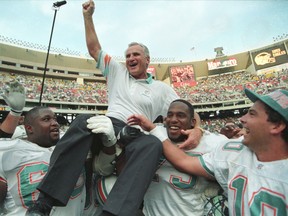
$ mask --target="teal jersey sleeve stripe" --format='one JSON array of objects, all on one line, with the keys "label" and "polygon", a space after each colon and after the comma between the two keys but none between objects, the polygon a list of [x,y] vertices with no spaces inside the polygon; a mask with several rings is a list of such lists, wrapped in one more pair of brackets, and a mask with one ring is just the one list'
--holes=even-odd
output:
[{"label": "teal jersey sleeve stripe", "polygon": [[186,152],[186,154],[190,156],[197,157],[201,156],[201,154],[200,153]]},{"label": "teal jersey sleeve stripe", "polygon": [[204,161],[202,156],[198,157],[198,158],[202,166],[208,174],[214,177],[215,177],[214,174],[215,173],[211,171],[206,165]]},{"label": "teal jersey sleeve stripe", "polygon": [[[96,66],[96,67],[98,70],[103,60],[102,57],[103,53],[102,49],[99,54],[98,59]],[[103,76],[106,77],[107,77],[109,69],[108,65],[105,65],[103,66],[105,67],[104,71],[101,70]],[[103,63],[105,64],[105,62]]]},{"label": "teal jersey sleeve stripe", "polygon": [[99,69],[101,61],[102,57],[101,59],[102,55],[102,51],[100,51],[97,61],[96,68]]}]

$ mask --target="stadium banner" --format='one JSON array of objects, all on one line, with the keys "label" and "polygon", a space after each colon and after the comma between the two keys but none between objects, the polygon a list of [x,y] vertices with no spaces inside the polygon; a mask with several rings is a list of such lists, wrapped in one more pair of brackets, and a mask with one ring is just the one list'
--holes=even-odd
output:
[{"label": "stadium banner", "polygon": [[208,67],[208,70],[214,70],[223,68],[234,67],[232,66],[237,66],[237,62],[236,58],[230,58],[228,59],[223,59],[221,60],[215,59],[212,61],[207,63]]},{"label": "stadium banner", "polygon": [[257,71],[257,75],[260,75],[271,76],[276,72],[282,71],[283,72],[284,70],[288,70],[288,63],[284,63],[284,64],[279,65],[263,69]]},{"label": "stadium banner", "polygon": [[186,86],[184,85],[195,86],[196,84],[194,70],[193,65],[186,65],[182,66],[172,66],[169,68],[169,72],[171,81],[171,84],[174,86],[172,87]]},{"label": "stadium banner", "polygon": [[286,63],[288,63],[288,57],[287,52],[285,48],[284,44],[280,44],[275,46],[260,50],[255,52],[251,52],[253,62],[254,62],[255,69],[256,71],[262,69],[278,65]]},{"label": "stadium banner", "polygon": [[147,73],[149,73],[154,77],[155,77],[156,71],[155,67],[153,66],[148,66],[147,71]]}]

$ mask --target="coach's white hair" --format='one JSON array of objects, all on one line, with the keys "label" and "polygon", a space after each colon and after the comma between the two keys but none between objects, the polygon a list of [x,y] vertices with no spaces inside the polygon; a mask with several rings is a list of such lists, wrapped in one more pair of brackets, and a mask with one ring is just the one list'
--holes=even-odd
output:
[{"label": "coach's white hair", "polygon": [[[144,50],[145,56],[146,56],[150,57],[150,53],[148,48],[146,48],[148,47],[144,45],[144,44],[136,42],[130,42],[132,43],[128,44],[128,48],[132,46],[138,45],[142,47]],[[126,52],[125,53],[126,55]]]}]

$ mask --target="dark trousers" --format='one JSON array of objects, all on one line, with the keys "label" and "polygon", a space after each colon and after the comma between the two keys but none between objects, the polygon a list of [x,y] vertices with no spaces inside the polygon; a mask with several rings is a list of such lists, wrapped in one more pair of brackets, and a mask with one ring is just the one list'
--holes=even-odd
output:
[{"label": "dark trousers", "polygon": [[[109,195],[105,204],[103,210],[119,216],[135,216],[137,210],[140,206],[143,200],[144,195],[152,179],[157,168],[159,159],[162,153],[162,143],[154,136],[143,134],[125,147],[125,151],[126,163]],[[38,188],[42,192],[50,196],[55,199],[56,205],[61,206],[66,205],[77,181],[84,166],[88,152],[92,144],[101,146],[99,139],[95,134],[91,133],[90,129],[87,129],[87,120],[92,115],[79,115],[73,122],[63,137],[57,144],[50,160],[50,166],[48,171]],[[114,118],[111,118],[116,135],[127,124]]]},{"label": "dark trousers", "polygon": [[41,192],[50,196],[55,199],[55,205],[60,206],[65,206],[67,203],[79,177],[84,166],[91,144],[95,141],[95,137],[87,127],[87,119],[93,116],[91,115],[79,115],[72,123],[67,131],[57,144],[51,156],[49,169],[41,183],[39,184],[38,189]]},{"label": "dark trousers", "polygon": [[103,210],[119,216],[133,216],[137,215],[137,211],[142,203],[144,195],[151,182],[156,170],[158,166],[158,163],[162,153],[162,144],[156,137],[149,135],[142,135],[134,140],[125,147],[125,151],[126,163],[123,169],[117,179],[104,205]]}]

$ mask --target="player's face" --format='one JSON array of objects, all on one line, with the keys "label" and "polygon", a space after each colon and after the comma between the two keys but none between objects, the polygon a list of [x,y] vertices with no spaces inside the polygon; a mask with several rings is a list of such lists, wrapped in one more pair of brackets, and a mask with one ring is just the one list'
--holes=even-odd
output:
[{"label": "player's face", "polygon": [[56,116],[53,111],[49,109],[45,109],[43,110],[39,110],[39,116],[34,119],[32,127],[33,134],[32,134],[34,141],[32,141],[43,147],[47,147],[54,146],[58,141],[60,136],[59,125],[57,121]]},{"label": "player's face", "polygon": [[187,137],[183,136],[181,132],[181,130],[191,129],[194,125],[194,119],[191,119],[191,117],[188,106],[185,104],[181,102],[173,102],[170,106],[168,110],[167,116],[165,119],[165,126],[166,126],[169,139],[174,142],[179,142],[184,141]]},{"label": "player's face", "polygon": [[265,105],[260,101],[256,101],[253,105],[248,111],[246,115],[245,115],[240,119],[243,125],[244,130],[244,134],[242,143],[247,146],[251,149],[255,151],[255,152],[265,150],[266,145],[265,144],[269,139],[270,129],[272,125],[272,123],[267,121],[268,117],[268,116],[265,110]]},{"label": "player's face", "polygon": [[139,45],[134,45],[130,47],[129,47],[126,52],[126,66],[130,74],[136,79],[146,79],[147,77],[147,71],[146,73],[150,60],[151,59],[147,56],[145,56],[144,49]]}]

